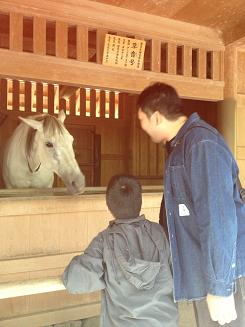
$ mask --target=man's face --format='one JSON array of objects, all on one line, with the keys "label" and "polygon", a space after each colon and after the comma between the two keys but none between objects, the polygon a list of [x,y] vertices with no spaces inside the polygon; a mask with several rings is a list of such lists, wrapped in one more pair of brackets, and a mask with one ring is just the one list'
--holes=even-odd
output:
[{"label": "man's face", "polygon": [[138,111],[138,118],[140,122],[141,128],[150,136],[151,140],[155,143],[159,143],[163,142],[164,143],[166,142],[163,127],[162,123],[163,125],[162,117],[160,117],[158,112],[153,113],[149,118],[140,108]]}]

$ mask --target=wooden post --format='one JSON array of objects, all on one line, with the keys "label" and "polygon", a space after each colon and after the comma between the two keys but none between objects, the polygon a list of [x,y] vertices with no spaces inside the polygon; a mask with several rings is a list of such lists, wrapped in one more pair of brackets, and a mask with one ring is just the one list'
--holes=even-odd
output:
[{"label": "wooden post", "polygon": [[10,50],[19,51],[23,51],[23,15],[22,15],[18,13],[11,12],[10,15]]},{"label": "wooden post", "polygon": [[192,75],[192,48],[193,47],[184,45],[183,48],[183,54],[182,52],[183,58],[182,57],[183,66],[183,75],[189,77],[193,76]]},{"label": "wooden post", "polygon": [[206,79],[206,58],[207,58],[206,54],[206,50],[200,49],[198,49],[197,56],[197,65],[198,77],[204,79]]},{"label": "wooden post", "polygon": [[105,118],[105,103],[106,99],[105,92],[106,91],[102,90],[100,92],[100,117]]},{"label": "wooden post", "polygon": [[96,91],[94,89],[90,89],[90,117],[91,117],[95,118],[96,114]]},{"label": "wooden post", "polygon": [[103,55],[104,44],[105,40],[105,36],[107,32],[106,30],[101,29],[97,29],[96,36],[96,59],[97,63],[102,63]]},{"label": "wooden post", "polygon": [[115,92],[111,91],[110,90],[109,97],[109,118],[111,119],[115,119]]},{"label": "wooden post", "polygon": [[151,70],[155,72],[160,72],[161,56],[161,42],[160,40],[152,39],[152,46],[151,63]]},{"label": "wooden post", "polygon": [[46,53],[46,22],[45,18],[39,17],[34,17],[33,22],[33,52],[36,54],[45,55]]},{"label": "wooden post", "polygon": [[57,57],[66,58],[68,57],[68,27],[67,23],[60,22],[56,22],[56,37],[55,41],[56,45],[56,55]]},{"label": "wooden post", "polygon": [[220,52],[216,51],[212,51],[212,79],[215,80],[220,80],[220,65],[221,63]]},{"label": "wooden post", "polygon": [[167,46],[167,73],[175,75],[176,73],[177,55],[177,48],[176,44],[168,43]]},{"label": "wooden post", "polygon": [[77,48],[77,60],[82,61],[88,61],[88,27],[78,25],[77,28],[76,44]]}]

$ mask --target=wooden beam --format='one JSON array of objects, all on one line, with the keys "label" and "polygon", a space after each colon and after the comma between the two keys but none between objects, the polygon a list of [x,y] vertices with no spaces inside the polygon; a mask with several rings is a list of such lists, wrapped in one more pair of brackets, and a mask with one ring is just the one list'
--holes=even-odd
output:
[{"label": "wooden beam", "polygon": [[196,78],[181,76],[177,76],[161,73],[163,74],[147,71],[137,71],[126,69],[120,69],[88,62],[80,62],[73,60],[65,59],[49,56],[38,56],[28,53],[19,53],[17,57],[14,52],[0,48],[0,77],[8,77],[16,79],[23,79],[23,75],[26,80],[33,80],[64,84],[82,87],[86,86],[96,88],[108,89],[136,93],[140,92],[151,83],[157,80],[170,84],[176,88],[181,96],[188,98],[203,99],[214,101],[222,100],[224,83],[219,81],[201,80]]},{"label": "wooden beam", "polygon": [[68,308],[64,308],[56,310],[50,310],[45,312],[41,312],[35,313],[28,315],[19,315],[15,317],[0,319],[0,327],[10,327],[23,326],[27,327],[40,326],[44,326],[62,323],[65,321],[69,321],[87,318],[97,316],[100,314],[100,304],[101,303],[97,302],[92,303],[74,306]]},{"label": "wooden beam", "polygon": [[0,300],[3,299],[11,298],[36,294],[40,294],[44,293],[57,291],[64,290],[65,288],[62,282],[61,277],[51,277],[49,278],[37,279],[5,283],[0,283]]},{"label": "wooden beam", "polygon": [[180,45],[183,44],[190,45],[194,47],[206,47],[217,50],[224,49],[222,37],[219,32],[214,29],[198,25],[183,22],[138,12],[96,2],[87,0],[65,0],[61,2],[57,0],[42,0],[44,1],[34,0],[31,1],[27,0],[1,0],[0,5],[0,11],[11,12],[19,12],[26,16],[42,16],[48,19],[66,22],[74,25],[83,23],[84,25],[95,28],[104,28],[110,30],[124,32],[128,34],[138,34],[148,38],[150,37],[163,40],[167,42],[175,42]]},{"label": "wooden beam", "polygon": [[225,45],[236,46],[240,47],[241,46],[245,46],[245,22],[241,22],[243,23],[240,23],[231,29],[226,29],[223,33],[223,37],[224,43]]},{"label": "wooden beam", "polygon": [[0,275],[15,274],[23,273],[32,271],[32,272],[36,271],[40,271],[44,269],[51,269],[64,268],[75,255],[81,254],[81,252],[71,252],[73,253],[68,253],[53,255],[49,255],[33,257],[24,258],[18,259],[4,260],[0,260]]}]

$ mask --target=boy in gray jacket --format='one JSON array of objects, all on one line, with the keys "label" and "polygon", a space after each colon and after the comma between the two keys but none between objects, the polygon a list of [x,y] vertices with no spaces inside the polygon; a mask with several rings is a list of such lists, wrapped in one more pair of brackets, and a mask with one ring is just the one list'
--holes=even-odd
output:
[{"label": "boy in gray jacket", "polygon": [[101,327],[178,327],[178,311],[173,299],[172,276],[170,265],[170,255],[169,246],[163,230],[160,225],[149,221],[143,215],[139,216],[142,202],[141,187],[135,177],[127,175],[115,175],[109,182],[106,193],[106,203],[115,220],[111,221],[108,227],[94,238],[84,253],[73,258],[63,273],[63,282],[68,291],[75,294],[102,290],[101,321]]}]

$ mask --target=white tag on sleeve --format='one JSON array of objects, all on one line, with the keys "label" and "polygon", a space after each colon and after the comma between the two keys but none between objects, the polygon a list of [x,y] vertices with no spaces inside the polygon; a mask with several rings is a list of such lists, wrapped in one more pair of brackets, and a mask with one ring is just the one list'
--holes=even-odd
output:
[{"label": "white tag on sleeve", "polygon": [[186,206],[185,204],[180,204],[178,205],[179,209],[179,216],[190,216],[190,214],[189,210]]}]

